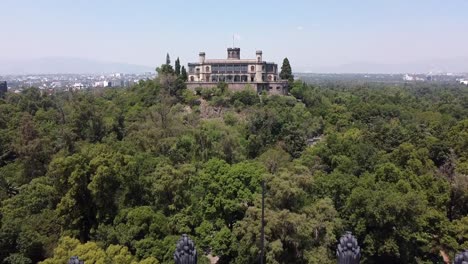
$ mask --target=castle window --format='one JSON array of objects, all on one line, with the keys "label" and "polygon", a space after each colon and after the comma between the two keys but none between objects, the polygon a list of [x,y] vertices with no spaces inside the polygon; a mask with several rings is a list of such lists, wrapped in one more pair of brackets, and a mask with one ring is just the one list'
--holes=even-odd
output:
[{"label": "castle window", "polygon": [[209,66],[206,66],[205,70],[207,71],[205,72],[209,72],[210,68]]},{"label": "castle window", "polygon": [[251,68],[250,68],[252,72],[255,71],[255,66],[251,66]]},{"label": "castle window", "polygon": [[242,64],[241,67],[241,72],[243,73],[247,73],[248,71],[248,65]]},{"label": "castle window", "polygon": [[194,76],[190,76],[190,81],[193,82],[194,82]]},{"label": "castle window", "polygon": [[272,64],[267,64],[266,68],[267,66],[267,72],[274,72],[274,65]]}]

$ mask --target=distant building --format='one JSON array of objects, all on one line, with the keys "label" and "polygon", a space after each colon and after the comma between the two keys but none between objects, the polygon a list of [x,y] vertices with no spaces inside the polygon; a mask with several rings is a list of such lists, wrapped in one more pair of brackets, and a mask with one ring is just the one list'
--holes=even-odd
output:
[{"label": "distant building", "polygon": [[262,51],[256,51],[256,59],[240,59],[240,48],[227,48],[227,59],[206,59],[204,51],[199,53],[199,63],[188,63],[188,77],[187,86],[190,90],[199,87],[206,87],[204,88],[215,87],[220,82],[226,82],[230,90],[242,90],[248,85],[258,92],[266,91],[271,94],[287,94],[288,80],[280,80],[278,73],[278,66],[274,63],[263,61],[262,55]]},{"label": "distant building", "polygon": [[6,93],[7,93],[8,90],[7,83],[6,81],[0,81],[0,95],[2,95]]},{"label": "distant building", "polygon": [[414,77],[411,76],[407,74],[405,74],[405,76],[403,78],[404,81],[414,81]]},{"label": "distant building", "polygon": [[77,90],[81,90],[87,87],[83,84],[81,83],[75,83],[74,85],[73,83],[72,90],[76,91]]},{"label": "distant building", "polygon": [[121,73],[114,73],[109,76],[117,78],[122,78],[123,76],[123,74]]},{"label": "distant building", "polygon": [[459,81],[461,84],[468,85],[468,79],[460,79]]},{"label": "distant building", "polygon": [[408,74],[405,74],[405,76],[403,78],[404,81],[424,81],[425,79],[414,75],[412,76]]},{"label": "distant building", "polygon": [[111,87],[112,85],[110,81],[98,81],[100,82],[95,82],[93,86],[96,87]]},{"label": "distant building", "polygon": [[50,87],[53,88],[58,88],[63,87],[62,82],[56,81],[52,82],[51,81]]}]

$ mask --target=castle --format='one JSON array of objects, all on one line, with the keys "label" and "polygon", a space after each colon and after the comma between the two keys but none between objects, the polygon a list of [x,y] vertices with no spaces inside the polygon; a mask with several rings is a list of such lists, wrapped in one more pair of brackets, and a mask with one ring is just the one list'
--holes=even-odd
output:
[{"label": "castle", "polygon": [[271,94],[286,94],[288,87],[288,81],[280,79],[278,75],[278,66],[274,63],[263,61],[262,55],[262,51],[256,51],[256,59],[240,59],[240,48],[227,48],[227,59],[206,59],[205,52],[199,52],[199,63],[188,63],[188,75],[187,88],[192,89],[199,87],[209,88],[214,87],[220,82],[224,82],[228,84],[229,89],[234,90],[244,90],[247,85],[259,92],[265,91]]}]

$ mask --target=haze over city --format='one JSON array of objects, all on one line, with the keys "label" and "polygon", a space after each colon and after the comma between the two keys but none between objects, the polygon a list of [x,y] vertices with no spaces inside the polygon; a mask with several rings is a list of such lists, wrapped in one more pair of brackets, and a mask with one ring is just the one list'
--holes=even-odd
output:
[{"label": "haze over city", "polygon": [[[446,1],[302,1],[202,1],[45,1],[3,0],[1,4],[0,29],[3,35],[0,45],[0,74],[39,73],[98,71],[105,68],[109,71],[143,71],[152,70],[164,60],[167,53],[180,58],[183,64],[197,60],[198,52],[205,51],[207,58],[224,58],[226,47],[235,46],[243,48],[241,56],[247,57],[261,48],[270,61],[280,62],[285,56],[289,58],[295,72],[468,72],[467,23],[468,2],[460,0]],[[115,62],[122,66],[117,68]]]},{"label": "haze over city", "polygon": [[0,263],[9,264],[270,264],[274,263],[315,264],[468,264],[468,0],[249,0],[164,1],[155,0],[0,0]]}]

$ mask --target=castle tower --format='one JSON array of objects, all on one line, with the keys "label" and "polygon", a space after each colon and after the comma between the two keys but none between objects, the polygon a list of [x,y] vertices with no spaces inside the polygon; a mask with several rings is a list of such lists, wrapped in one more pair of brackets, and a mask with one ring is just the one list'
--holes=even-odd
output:
[{"label": "castle tower", "polygon": [[262,51],[260,50],[258,50],[256,51],[257,63],[261,63],[263,61],[262,56]]},{"label": "castle tower", "polygon": [[262,52],[261,50],[257,50],[256,53],[256,57],[257,63],[255,79],[256,82],[263,82],[265,77],[264,76],[264,65],[262,64],[263,60],[262,56]]},{"label": "castle tower", "polygon": [[202,64],[204,64],[205,60],[205,52],[200,52],[199,55],[199,62]]},{"label": "castle tower", "polygon": [[240,58],[240,48],[228,48],[227,51],[228,55],[228,59],[235,59],[239,60]]}]

